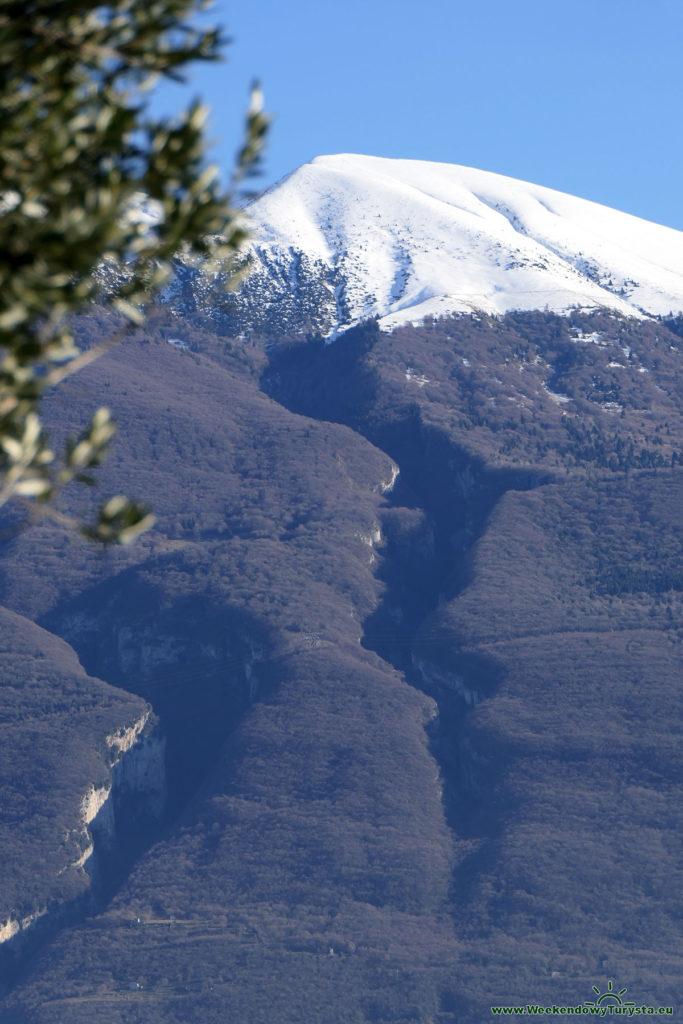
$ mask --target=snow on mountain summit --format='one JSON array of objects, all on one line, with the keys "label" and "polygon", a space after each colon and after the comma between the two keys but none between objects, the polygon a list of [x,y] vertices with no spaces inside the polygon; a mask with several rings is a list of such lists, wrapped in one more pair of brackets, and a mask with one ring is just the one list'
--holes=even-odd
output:
[{"label": "snow on mountain summit", "polygon": [[379,316],[384,327],[458,311],[481,311],[500,314],[513,309],[609,308],[632,317],[683,310],[683,233],[573,196],[500,175],[455,165],[350,155],[316,157],[271,188],[251,206],[255,284],[269,305],[301,306],[324,332],[333,335],[366,317]]}]

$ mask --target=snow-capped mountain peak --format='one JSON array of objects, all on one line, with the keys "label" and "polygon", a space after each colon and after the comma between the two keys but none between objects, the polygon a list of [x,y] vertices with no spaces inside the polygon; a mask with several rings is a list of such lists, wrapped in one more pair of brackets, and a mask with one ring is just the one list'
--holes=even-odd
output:
[{"label": "snow-capped mountain peak", "polygon": [[683,233],[585,200],[497,174],[455,165],[350,155],[316,157],[274,186],[252,205],[254,264],[243,297],[258,296],[262,313],[278,309],[286,322],[294,317],[328,334],[336,334],[366,317],[379,316],[384,327],[459,311],[501,313],[513,309],[609,308],[627,315],[666,314],[683,310]]}]

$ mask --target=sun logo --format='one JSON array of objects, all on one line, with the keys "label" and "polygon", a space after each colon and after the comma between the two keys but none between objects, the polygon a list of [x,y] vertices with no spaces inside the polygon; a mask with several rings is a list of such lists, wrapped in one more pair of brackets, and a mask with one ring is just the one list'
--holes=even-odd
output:
[{"label": "sun logo", "polygon": [[614,991],[613,982],[610,980],[607,987],[607,991],[601,994],[599,988],[592,986],[593,990],[599,998],[595,1001],[586,1000],[584,1005],[591,1006],[599,1006],[608,1001],[612,1001],[610,1005],[627,1006],[635,1006],[635,1002],[624,1002],[621,997],[627,992],[627,988],[623,988],[618,992]]}]

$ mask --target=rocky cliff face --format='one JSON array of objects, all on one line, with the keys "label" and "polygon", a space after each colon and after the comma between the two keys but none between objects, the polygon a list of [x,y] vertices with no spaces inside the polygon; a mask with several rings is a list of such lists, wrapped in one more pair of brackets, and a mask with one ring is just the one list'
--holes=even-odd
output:
[{"label": "rocky cliff face", "polygon": [[165,756],[165,738],[154,725],[148,711],[131,727],[107,737],[107,743],[116,757],[112,770],[112,784],[111,791],[115,801],[120,805],[124,805],[135,796],[140,800],[143,812],[153,818],[159,818],[163,811],[166,799]]},{"label": "rocky cliff face", "polygon": [[[108,776],[105,781],[93,781],[81,797],[77,822],[67,829],[62,848],[64,857],[72,857],[74,849],[79,851],[77,856],[62,864],[56,872],[56,879],[64,881],[71,877],[71,885],[58,885],[54,893],[49,887],[37,897],[35,905],[27,912],[25,902],[23,912],[11,908],[0,924],[0,943],[13,952],[37,931],[49,930],[96,900],[97,889],[119,854],[128,834],[140,824],[141,820],[154,821],[162,815],[166,799],[165,762],[165,737],[147,708],[134,722],[121,726],[105,737],[108,765],[104,770]],[[62,898],[74,890],[78,893],[73,899]]]},{"label": "rocky cliff face", "polygon": [[85,868],[95,879],[100,872],[102,855],[115,856],[117,846],[121,841],[121,834],[130,831],[142,818],[156,820],[160,818],[166,802],[165,738],[154,724],[148,710],[137,721],[106,737],[106,743],[112,759],[110,780],[103,786],[92,785],[83,798],[81,806],[82,816],[81,836],[84,844],[84,851],[73,866]]}]

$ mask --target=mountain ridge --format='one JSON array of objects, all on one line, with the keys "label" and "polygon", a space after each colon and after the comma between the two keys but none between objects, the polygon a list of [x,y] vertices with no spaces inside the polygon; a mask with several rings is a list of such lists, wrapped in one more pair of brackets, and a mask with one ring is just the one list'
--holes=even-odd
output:
[{"label": "mountain ridge", "polygon": [[262,325],[278,305],[288,320],[312,318],[311,326],[332,337],[364,319],[377,316],[385,330],[430,316],[477,312],[500,315],[515,309],[544,309],[562,313],[572,308],[609,309],[627,316],[665,315],[683,308],[683,233],[583,199],[493,173],[454,165],[343,154],[315,158],[272,186],[248,208],[252,221],[252,267],[236,301],[254,319],[254,294],[260,295]]}]

